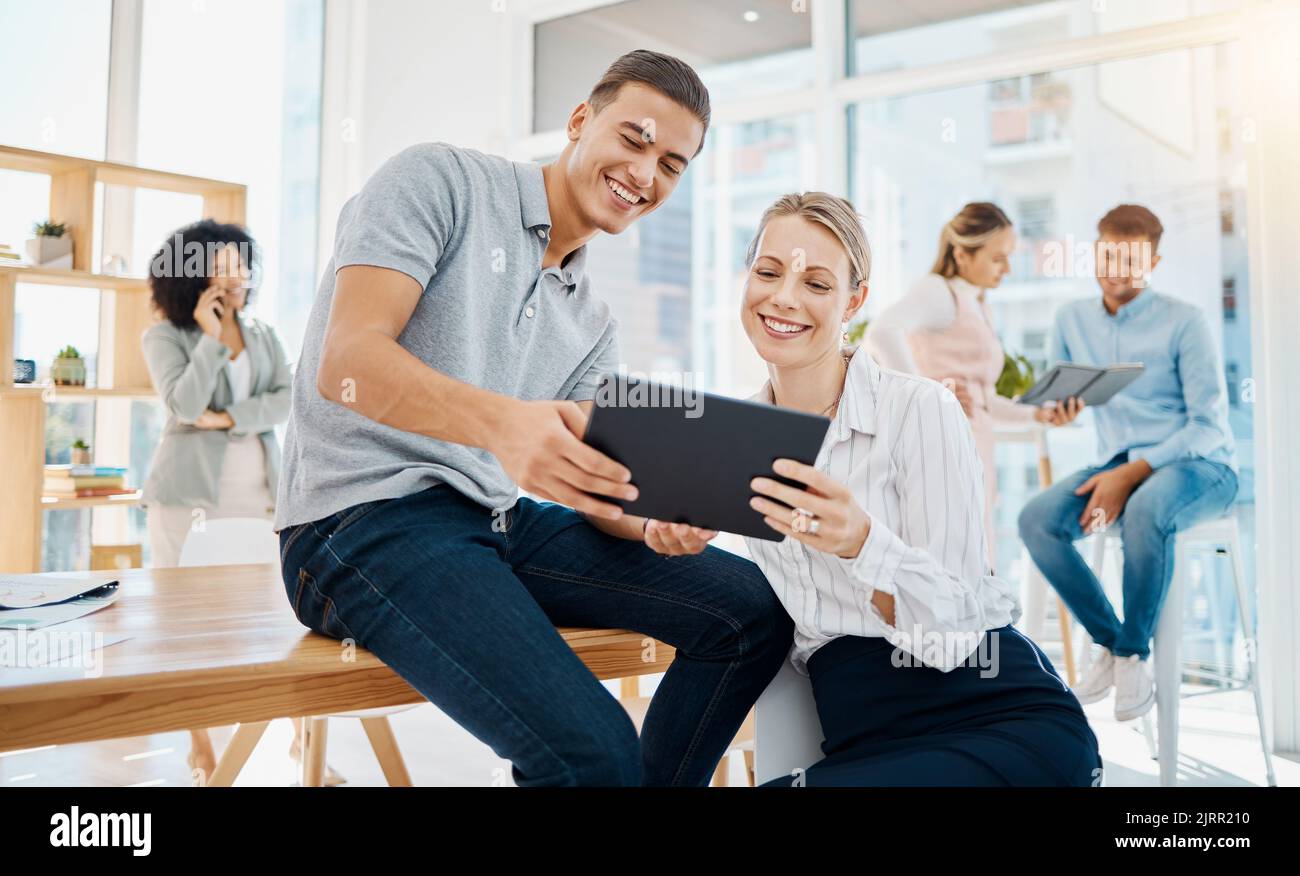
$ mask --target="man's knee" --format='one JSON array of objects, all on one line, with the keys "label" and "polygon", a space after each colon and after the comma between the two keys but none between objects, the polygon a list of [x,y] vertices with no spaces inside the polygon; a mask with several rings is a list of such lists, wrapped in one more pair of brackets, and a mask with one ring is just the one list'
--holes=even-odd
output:
[{"label": "man's knee", "polygon": [[776,652],[778,662],[787,653],[793,637],[793,623],[768,581],[756,564],[749,560],[714,548],[708,549],[722,555],[713,557],[715,563],[725,564],[717,578],[720,584],[716,622],[711,625],[711,641],[701,644],[701,651],[749,657],[757,652]]},{"label": "man's knee", "polygon": [[580,730],[580,738],[561,747],[562,751],[541,775],[530,777],[522,776],[516,767],[516,783],[523,785],[570,786],[586,787],[637,786],[642,785],[642,758],[639,738],[634,724],[619,705],[620,716],[605,727],[584,726]]},{"label": "man's knee", "polygon": [[1174,521],[1168,511],[1167,503],[1154,491],[1143,492],[1140,489],[1131,495],[1122,512],[1121,521],[1122,527],[1121,534],[1123,542],[1127,545],[1152,539],[1162,540],[1174,534]]},{"label": "man's knee", "polygon": [[1130,495],[1122,511],[1121,521],[1126,533],[1132,528],[1133,534],[1173,536],[1179,517],[1186,517],[1185,510],[1188,506],[1188,483],[1179,483],[1177,473],[1161,471],[1142,482]]},{"label": "man's knee", "polygon": [[1057,528],[1055,518],[1059,516],[1054,499],[1050,490],[1039,494],[1024,505],[1018,516],[1018,530],[1022,541],[1028,545],[1038,540],[1055,537]]}]

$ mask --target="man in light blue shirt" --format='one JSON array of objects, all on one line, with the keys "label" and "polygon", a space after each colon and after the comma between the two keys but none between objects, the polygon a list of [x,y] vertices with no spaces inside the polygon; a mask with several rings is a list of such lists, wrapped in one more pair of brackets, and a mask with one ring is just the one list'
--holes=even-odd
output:
[{"label": "man in light blue shirt", "polygon": [[[1228,423],[1227,396],[1222,368],[1207,321],[1198,308],[1148,289],[1148,278],[1160,260],[1157,250],[1163,227],[1151,211],[1138,205],[1120,205],[1104,216],[1098,225],[1097,274],[1102,298],[1072,302],[1057,313],[1052,346],[1053,360],[1103,366],[1121,362],[1139,362],[1146,366],[1142,376],[1094,412],[1098,434],[1099,462],[1060,481],[1028,503],[1019,516],[1019,532],[1035,563],[1102,650],[1075,691],[1082,703],[1098,701],[1116,687],[1115,718],[1129,721],[1147,712],[1154,703],[1154,688],[1145,663],[1151,637],[1172,577],[1175,535],[1198,522],[1224,514],[1232,505],[1238,489],[1236,452]],[[1123,542],[1123,621],[1119,620],[1098,579],[1072,543],[1118,522]]]}]

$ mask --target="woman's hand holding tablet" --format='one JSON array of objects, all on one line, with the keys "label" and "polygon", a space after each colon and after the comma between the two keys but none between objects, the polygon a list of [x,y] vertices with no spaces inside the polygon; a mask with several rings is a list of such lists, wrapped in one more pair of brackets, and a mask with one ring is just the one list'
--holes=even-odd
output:
[{"label": "woman's hand holding tablet", "polygon": [[[754,478],[750,487],[760,495],[750,500],[751,507],[763,514],[765,523],[777,532],[791,537],[818,550],[845,558],[855,557],[860,552],[870,530],[870,517],[854,501],[847,487],[814,467],[788,459],[777,459],[773,466],[774,472],[806,485],[802,490],[765,477]],[[809,511],[817,523],[815,527],[801,531],[793,528],[791,508]]]}]

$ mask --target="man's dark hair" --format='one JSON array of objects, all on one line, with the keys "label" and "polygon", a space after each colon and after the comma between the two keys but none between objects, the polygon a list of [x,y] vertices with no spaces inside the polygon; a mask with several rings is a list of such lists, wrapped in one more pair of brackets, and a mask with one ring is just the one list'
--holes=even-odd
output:
[{"label": "man's dark hair", "polygon": [[[216,269],[211,259],[215,251],[229,244],[237,245],[254,287],[257,283],[259,258],[255,241],[241,225],[205,219],[174,231],[165,241],[150,261],[149,282],[154,304],[166,319],[181,329],[196,326],[193,311],[202,292],[210,285]],[[202,251],[202,271],[185,270],[187,266],[193,267],[194,253]],[[254,289],[250,288],[246,296],[246,305],[252,298]]]},{"label": "man's dark hair", "polygon": [[1104,215],[1098,223],[1098,234],[1109,234],[1116,237],[1145,237],[1151,242],[1152,252],[1157,251],[1163,231],[1163,226],[1153,212],[1147,208],[1136,204],[1121,204]]},{"label": "man's dark hair", "polygon": [[629,83],[643,84],[659,92],[688,110],[702,123],[704,130],[696,155],[702,149],[710,122],[711,111],[708,90],[695,72],[689,65],[675,57],[639,48],[623,55],[614,61],[594,87],[587,101],[595,112],[599,112],[615,99],[622,86]]}]

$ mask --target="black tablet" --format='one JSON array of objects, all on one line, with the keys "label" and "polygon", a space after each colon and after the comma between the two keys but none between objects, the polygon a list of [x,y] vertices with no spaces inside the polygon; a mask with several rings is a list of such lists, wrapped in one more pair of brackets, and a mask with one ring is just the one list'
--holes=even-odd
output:
[{"label": "black tablet", "polygon": [[1104,367],[1072,363],[1060,363],[1052,368],[1019,399],[1020,403],[1038,405],[1051,401],[1061,402],[1073,397],[1079,398],[1090,406],[1101,406],[1144,372],[1144,366],[1140,363],[1118,363]]},{"label": "black tablet", "polygon": [[629,514],[777,541],[785,537],[765,524],[762,515],[749,506],[752,478],[762,475],[803,489],[803,484],[774,474],[772,464],[780,457],[814,465],[830,423],[828,418],[620,374],[603,376],[584,438],[586,443],[629,468],[639,495],[635,501],[613,500]]}]

